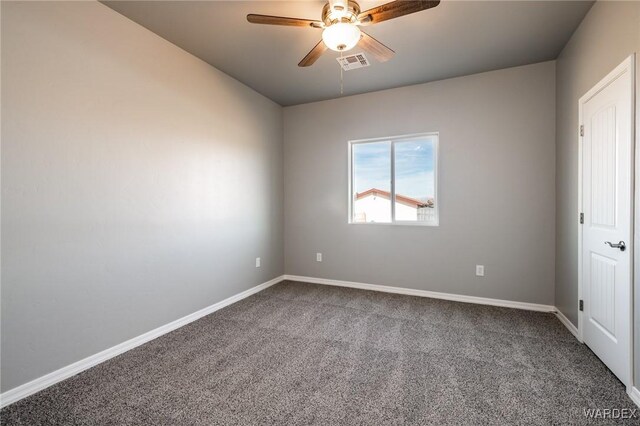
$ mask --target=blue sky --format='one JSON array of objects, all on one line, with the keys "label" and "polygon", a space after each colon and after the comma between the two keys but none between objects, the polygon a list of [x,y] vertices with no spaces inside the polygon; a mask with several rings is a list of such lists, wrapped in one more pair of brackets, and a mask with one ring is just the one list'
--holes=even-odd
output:
[{"label": "blue sky", "polygon": [[[434,147],[432,139],[422,139],[423,140],[397,142],[395,146],[396,193],[423,200],[434,196]],[[354,187],[356,192],[362,192],[374,188],[390,191],[390,142],[375,142],[377,143],[355,144],[353,149]]]}]

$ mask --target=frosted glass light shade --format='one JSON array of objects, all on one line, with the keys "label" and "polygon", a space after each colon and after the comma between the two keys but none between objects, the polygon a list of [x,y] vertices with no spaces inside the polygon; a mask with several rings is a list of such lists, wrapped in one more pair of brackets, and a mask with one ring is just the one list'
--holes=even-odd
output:
[{"label": "frosted glass light shade", "polygon": [[361,35],[361,31],[356,25],[349,23],[336,23],[324,29],[322,36],[323,41],[328,48],[335,51],[347,51],[353,48],[359,42]]}]

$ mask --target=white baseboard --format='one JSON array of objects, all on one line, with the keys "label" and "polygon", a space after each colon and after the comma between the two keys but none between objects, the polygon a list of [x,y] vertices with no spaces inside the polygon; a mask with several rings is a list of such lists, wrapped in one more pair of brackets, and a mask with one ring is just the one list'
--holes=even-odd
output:
[{"label": "white baseboard", "polygon": [[551,305],[547,305],[487,298],[421,290],[371,284],[318,278],[290,275],[284,275],[285,280],[295,281],[335,286],[347,287],[375,291],[425,297],[461,302],[496,306],[543,312],[556,312],[556,308]]},{"label": "white baseboard", "polygon": [[0,394],[0,408],[4,407],[57,383],[143,344],[190,323],[278,283],[284,280],[284,276],[279,276],[269,281],[251,288],[247,290],[174,321],[100,352],[38,378]]},{"label": "white baseboard", "polygon": [[[125,352],[170,332],[267,288],[284,280],[303,282],[383,292],[441,299],[460,302],[488,305],[543,312],[554,312],[558,318],[578,340],[578,330],[564,315],[553,306],[547,305],[471,296],[404,288],[354,282],[290,275],[283,275],[228,298],[224,300],[136,337],[93,355],[22,385],[0,394],[0,408],[4,407],[110,359]],[[631,399],[640,407],[640,391],[634,386],[629,393]]]},{"label": "white baseboard", "polygon": [[565,326],[574,336],[579,341],[581,341],[579,335],[577,327],[559,310],[557,308],[556,312],[556,315],[558,318]]},{"label": "white baseboard", "polygon": [[633,402],[639,407],[640,407],[640,391],[639,389],[635,387],[631,387],[631,389],[629,393],[628,393]]}]

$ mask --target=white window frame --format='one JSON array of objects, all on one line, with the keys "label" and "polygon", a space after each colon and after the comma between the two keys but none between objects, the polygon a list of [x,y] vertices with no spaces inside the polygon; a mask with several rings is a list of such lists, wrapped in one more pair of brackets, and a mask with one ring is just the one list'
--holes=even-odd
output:
[{"label": "white window frame", "polygon": [[[438,174],[439,152],[439,132],[427,132],[422,133],[376,138],[352,140],[348,141],[348,223],[354,225],[388,225],[411,226],[420,226],[435,227],[439,226],[439,213],[440,207],[438,201]],[[395,216],[395,144],[412,140],[435,136],[434,151],[434,189],[435,219],[429,222],[421,221],[396,221]],[[391,206],[391,222],[353,222],[353,181],[354,177],[353,172],[353,146],[359,144],[371,143],[374,142],[391,142],[390,152],[391,170],[390,182]]]}]

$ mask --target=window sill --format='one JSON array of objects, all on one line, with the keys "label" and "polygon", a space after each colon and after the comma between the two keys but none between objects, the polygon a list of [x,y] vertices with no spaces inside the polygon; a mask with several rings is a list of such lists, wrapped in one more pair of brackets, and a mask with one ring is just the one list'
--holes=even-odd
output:
[{"label": "window sill", "polygon": [[414,222],[408,221],[386,222],[355,222],[349,221],[348,224],[351,225],[364,226],[368,225],[381,226],[406,226],[429,227],[439,227],[439,221],[433,222]]}]

